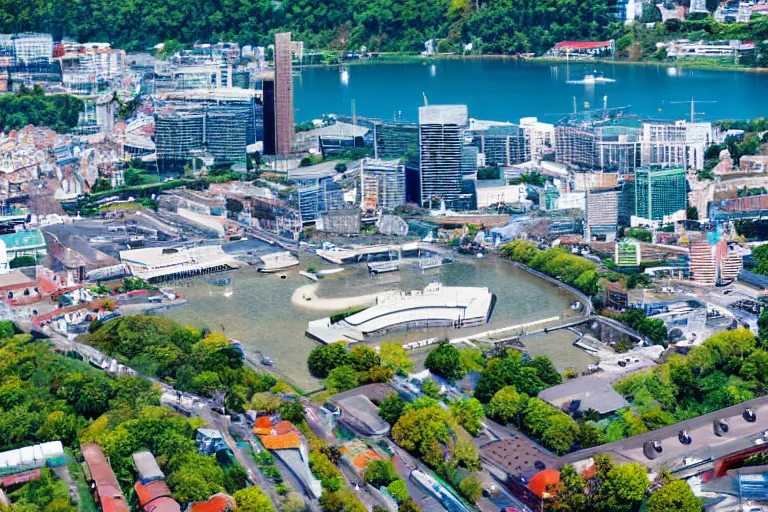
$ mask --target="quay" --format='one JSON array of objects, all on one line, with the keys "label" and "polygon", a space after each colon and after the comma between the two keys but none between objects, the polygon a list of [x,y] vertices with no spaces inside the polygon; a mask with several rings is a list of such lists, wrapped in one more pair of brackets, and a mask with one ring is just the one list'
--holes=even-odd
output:
[{"label": "quay", "polygon": [[204,245],[200,246],[185,246],[165,248],[157,247],[134,249],[120,251],[120,258],[123,263],[127,264],[133,276],[140,278],[152,283],[195,277],[215,273],[229,271],[238,268],[237,262],[228,255],[224,253],[220,245]]}]

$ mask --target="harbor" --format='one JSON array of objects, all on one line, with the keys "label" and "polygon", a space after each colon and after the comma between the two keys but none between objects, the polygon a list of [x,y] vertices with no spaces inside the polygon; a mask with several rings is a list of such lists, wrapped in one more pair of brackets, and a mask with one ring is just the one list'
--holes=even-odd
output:
[{"label": "harbor", "polygon": [[[344,271],[324,275],[316,281],[309,281],[298,272],[314,268],[318,274],[323,270],[339,267],[325,263],[313,254],[301,253],[300,265],[277,274],[258,273],[254,267],[247,267],[224,275],[231,277],[231,286],[225,287],[215,286],[202,280],[189,280],[170,284],[179,287],[188,301],[186,305],[157,313],[183,324],[222,330],[228,337],[240,340],[245,354],[256,355],[257,351],[272,358],[275,363],[274,369],[303,390],[317,389],[321,384],[309,375],[306,366],[306,357],[318,343],[304,335],[309,322],[356,307],[373,306],[378,294],[423,289],[437,280],[447,287],[486,287],[497,299],[488,323],[456,330],[453,326],[408,327],[376,337],[372,344],[394,341],[404,344],[430,338],[442,339],[475,335],[483,332],[557,316],[566,319],[579,317],[580,313],[570,308],[574,296],[561,288],[497,258],[476,259],[459,257],[456,262],[423,273],[410,265],[400,271],[377,275],[369,273],[366,264],[345,265]],[[555,363],[570,366],[581,351],[571,345],[572,340],[559,339],[546,350]],[[591,360],[584,362],[584,370]]]}]

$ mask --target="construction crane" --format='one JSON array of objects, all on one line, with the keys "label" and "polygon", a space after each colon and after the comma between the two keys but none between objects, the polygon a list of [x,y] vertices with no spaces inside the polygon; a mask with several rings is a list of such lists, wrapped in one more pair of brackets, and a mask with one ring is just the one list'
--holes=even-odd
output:
[{"label": "construction crane", "polygon": [[702,112],[695,112],[695,104],[700,103],[717,103],[717,101],[713,101],[695,100],[694,97],[691,97],[691,100],[683,101],[672,101],[668,103],[673,104],[686,104],[690,103],[690,112],[691,120],[690,118],[691,123],[695,122],[695,117],[697,114],[702,115],[706,113]]}]

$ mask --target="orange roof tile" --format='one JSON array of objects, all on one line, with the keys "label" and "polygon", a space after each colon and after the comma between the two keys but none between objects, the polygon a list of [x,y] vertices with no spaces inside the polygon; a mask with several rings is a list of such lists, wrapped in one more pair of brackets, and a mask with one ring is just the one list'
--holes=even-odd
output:
[{"label": "orange roof tile", "polygon": [[380,460],[382,458],[372,450],[368,450],[364,451],[357,454],[352,458],[352,462],[356,468],[361,470],[365,468],[370,461],[376,460]]},{"label": "orange roof tile", "polygon": [[262,428],[271,428],[272,424],[271,420],[269,416],[260,416],[256,418],[255,423],[255,427]]},{"label": "orange roof tile", "polygon": [[194,503],[189,509],[188,512],[223,512],[229,510],[234,511],[236,508],[234,499],[230,496],[226,494],[216,494],[206,501]]},{"label": "orange roof tile", "polygon": [[283,420],[273,427],[277,435],[281,435],[297,431],[296,427],[289,421]]},{"label": "orange roof tile", "polygon": [[297,432],[291,432],[283,435],[270,435],[261,437],[261,441],[265,448],[272,450],[282,449],[299,448],[301,443],[300,438]]}]

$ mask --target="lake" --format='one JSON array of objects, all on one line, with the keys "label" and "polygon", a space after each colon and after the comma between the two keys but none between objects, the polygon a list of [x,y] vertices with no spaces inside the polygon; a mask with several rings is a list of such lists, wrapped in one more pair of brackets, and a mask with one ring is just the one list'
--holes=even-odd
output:
[{"label": "lake", "polygon": [[[690,104],[676,104],[671,102],[696,100],[716,102],[696,104],[697,120],[746,119],[768,115],[768,73],[703,70],[650,65],[576,63],[572,64],[490,59],[469,59],[465,60],[438,60],[426,63],[368,65],[348,66],[346,75],[337,68],[305,68],[295,80],[296,121],[315,119],[326,113],[351,114],[354,99],[357,115],[390,120],[397,116],[406,121],[415,121],[425,93],[430,104],[468,104],[470,118],[517,122],[521,117],[534,116],[545,122],[553,122],[573,111],[574,95],[579,110],[583,110],[585,101],[593,107],[602,106],[606,95],[608,107],[630,106],[629,113],[647,117],[671,119],[690,119]],[[590,86],[567,84],[567,79],[578,80],[595,69],[617,82]]]}]

